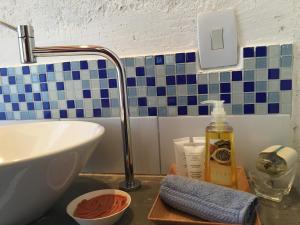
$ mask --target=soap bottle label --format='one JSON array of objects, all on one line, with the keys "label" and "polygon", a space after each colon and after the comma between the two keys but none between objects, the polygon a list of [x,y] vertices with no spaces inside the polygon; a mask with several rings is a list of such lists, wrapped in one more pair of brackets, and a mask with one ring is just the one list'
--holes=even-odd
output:
[{"label": "soap bottle label", "polygon": [[232,173],[231,168],[231,144],[229,140],[217,139],[210,139],[209,144],[209,151],[210,155],[209,159],[210,161],[210,178],[211,182],[222,185],[225,185],[230,186],[232,181],[231,177]]}]

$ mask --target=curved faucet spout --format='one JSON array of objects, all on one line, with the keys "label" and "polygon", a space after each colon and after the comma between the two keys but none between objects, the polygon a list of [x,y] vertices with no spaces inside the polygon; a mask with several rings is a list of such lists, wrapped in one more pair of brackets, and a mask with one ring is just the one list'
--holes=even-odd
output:
[{"label": "curved faucet spout", "polygon": [[125,181],[120,184],[120,188],[128,191],[136,189],[140,187],[140,182],[134,178],[132,152],[131,134],[128,108],[127,97],[127,92],[125,71],[121,61],[115,53],[110,50],[106,48],[101,46],[87,45],[83,45],[79,46],[61,46],[39,47],[35,47],[32,52],[34,57],[44,57],[68,55],[97,55],[102,56],[107,59],[111,61],[115,64],[117,70],[118,78],[119,95],[120,103],[120,116],[122,132],[123,144],[124,157],[125,175]]}]

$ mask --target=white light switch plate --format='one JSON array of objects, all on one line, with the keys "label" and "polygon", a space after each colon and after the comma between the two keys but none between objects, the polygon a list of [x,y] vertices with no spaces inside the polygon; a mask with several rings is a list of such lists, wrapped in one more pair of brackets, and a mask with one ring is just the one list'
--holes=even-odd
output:
[{"label": "white light switch plate", "polygon": [[[206,13],[198,15],[198,41],[200,61],[200,68],[205,69],[221,67],[237,65],[238,61],[237,31],[234,10],[228,8],[228,10]],[[218,30],[222,30],[223,40],[223,48],[220,48],[220,44],[221,37],[213,35],[220,34],[220,32],[215,32]],[[217,47],[212,47],[217,44]],[[213,40],[216,43],[212,43]]]}]

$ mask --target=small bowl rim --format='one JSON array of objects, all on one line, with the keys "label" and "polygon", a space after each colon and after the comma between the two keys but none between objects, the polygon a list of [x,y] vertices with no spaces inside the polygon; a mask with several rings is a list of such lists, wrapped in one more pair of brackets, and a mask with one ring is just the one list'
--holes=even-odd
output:
[{"label": "small bowl rim", "polygon": [[[67,205],[66,210],[67,214],[73,218],[77,220],[88,221],[94,221],[106,219],[122,213],[130,206],[131,202],[131,197],[127,192],[117,189],[99,189],[101,190],[97,190],[89,192],[88,192],[79,196],[74,199]],[[89,199],[98,196],[109,194],[109,193],[114,194],[116,194],[112,192],[117,192],[121,194],[127,198],[127,205],[122,210],[110,215],[103,217],[99,217],[91,219],[83,218],[74,216],[74,212],[71,212],[71,206],[77,201],[81,199]],[[95,195],[88,198],[83,197],[94,193]],[[75,204],[75,210],[78,204],[78,202],[76,206]],[[102,192],[109,192],[107,193],[100,193]]]}]

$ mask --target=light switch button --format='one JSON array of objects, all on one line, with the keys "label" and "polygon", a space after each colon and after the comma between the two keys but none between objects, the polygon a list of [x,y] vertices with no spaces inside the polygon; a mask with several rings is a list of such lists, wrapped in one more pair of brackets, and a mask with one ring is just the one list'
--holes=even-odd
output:
[{"label": "light switch button", "polygon": [[223,33],[223,28],[216,28],[218,29],[213,29],[211,32],[211,49],[214,50],[222,49],[224,48]]}]

